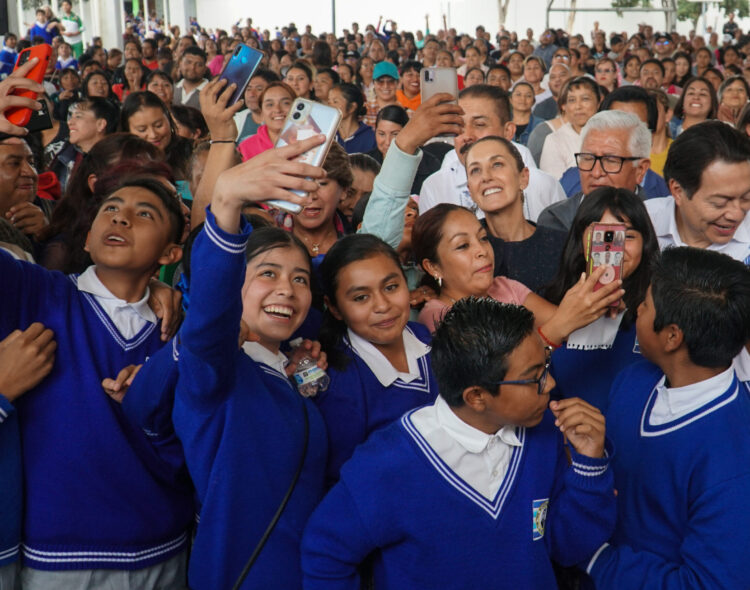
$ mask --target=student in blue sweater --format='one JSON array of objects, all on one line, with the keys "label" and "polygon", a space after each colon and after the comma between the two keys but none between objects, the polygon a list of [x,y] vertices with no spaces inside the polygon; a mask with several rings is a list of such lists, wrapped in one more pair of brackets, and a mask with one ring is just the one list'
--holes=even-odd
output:
[{"label": "student in blue sweater", "polygon": [[620,374],[612,389],[607,421],[609,433],[619,451],[613,462],[618,509],[617,527],[611,541],[596,552],[586,568],[599,590],[638,589],[648,590],[727,589],[747,588],[750,581],[750,513],[746,508],[750,491],[750,390],[734,373],[731,362],[745,344],[750,326],[750,275],[743,263],[709,250],[682,247],[665,251],[653,270],[650,289],[638,312],[636,327],[642,355],[650,361],[633,365]]},{"label": "student in blue sweater", "polygon": [[659,252],[658,243],[646,209],[641,199],[628,190],[609,187],[602,187],[591,192],[582,202],[577,212],[562,253],[560,268],[557,276],[547,291],[547,298],[554,303],[559,303],[570,287],[576,284],[586,267],[584,244],[587,232],[593,223],[623,223],[626,227],[626,240],[624,245],[623,286],[625,292],[615,313],[606,314],[590,324],[571,333],[563,344],[555,349],[551,358],[551,370],[557,385],[553,397],[580,397],[606,413],[609,391],[616,376],[622,369],[641,359],[635,333],[635,320],[637,308],[644,299],[651,275],[650,266]]},{"label": "student in blue sweater", "polygon": [[371,432],[392,422],[408,410],[433,402],[438,394],[430,363],[429,332],[423,325],[410,322],[410,293],[398,254],[382,240],[370,234],[358,234],[342,238],[328,252],[320,267],[326,304],[321,343],[328,356],[330,383],[328,390],[318,394],[316,402],[326,422],[329,444],[327,475],[328,484],[335,483],[342,465],[350,458],[356,446],[365,441]]},{"label": "student in blue sweater", "polygon": [[441,395],[434,404],[407,412],[400,420],[372,434],[340,471],[342,476],[310,518],[303,538],[302,555],[305,589],[352,590],[359,588],[357,565],[373,553],[375,586],[380,590],[456,589],[501,587],[545,590],[556,587],[550,559],[569,565],[583,562],[613,530],[615,519],[613,480],[608,466],[612,450],[605,451],[605,420],[599,411],[577,398],[555,402],[547,409],[553,379],[548,376],[549,360],[534,327],[533,313],[522,307],[471,297],[455,303],[435,332],[432,343],[432,362]]},{"label": "student in blue sweater", "polygon": [[[283,187],[314,192],[324,169],[289,160],[320,143],[321,135],[280,149],[268,151],[220,174],[202,232],[196,237],[191,254],[190,306],[175,350],[179,374],[175,393],[173,420],[200,503],[200,519],[189,565],[189,584],[194,590],[231,588],[240,577],[295,479],[290,498],[243,583],[242,589],[299,588],[302,581],[299,548],[304,524],[323,495],[327,442],[324,422],[313,402],[301,396],[287,379],[285,358],[279,347],[301,325],[311,305],[311,262],[305,246],[291,234],[278,228],[264,228],[251,232],[241,213],[246,202],[276,198],[303,204],[304,200]],[[259,340],[238,348],[241,318]]]},{"label": "student in blue sweater", "polygon": [[137,587],[177,587],[184,582],[187,528],[192,516],[191,495],[159,476],[159,463],[144,433],[127,422],[120,407],[101,393],[101,380],[127,365],[140,363],[162,346],[158,320],[149,306],[149,281],[158,266],[178,261],[182,252],[177,244],[185,224],[176,195],[154,177],[133,177],[122,182],[104,199],[94,219],[85,245],[95,264],[80,275],[67,276],[16,260],[0,250],[0,339],[37,321],[54,331],[58,345],[55,365],[48,377],[16,402],[22,441],[24,482],[23,546],[24,568],[21,576],[24,588],[100,588],[124,579]]},{"label": "student in blue sweater", "polygon": [[53,367],[56,344],[52,331],[35,322],[24,331],[16,330],[0,343],[0,450],[0,487],[3,491],[3,498],[0,508],[0,589],[11,590],[17,587],[18,560],[20,552],[22,504],[22,478],[20,437],[17,416],[13,402],[27,391],[35,386],[47,376]]}]

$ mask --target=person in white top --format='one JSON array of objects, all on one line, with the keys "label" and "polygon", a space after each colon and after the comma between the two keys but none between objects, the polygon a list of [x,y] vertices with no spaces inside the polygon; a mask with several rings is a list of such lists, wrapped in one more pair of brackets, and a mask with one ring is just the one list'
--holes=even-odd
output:
[{"label": "person in white top", "polygon": [[[454,139],[454,149],[445,156],[440,170],[426,179],[420,192],[419,207],[420,215],[440,203],[449,203],[456,204],[469,208],[481,219],[485,216],[471,198],[467,185],[466,171],[463,164],[465,158],[461,152],[465,147],[484,137],[491,136],[499,136],[511,140],[515,134],[515,126],[510,119],[510,104],[507,94],[499,88],[487,85],[477,85],[463,90],[459,97],[459,106],[463,109],[464,131]],[[537,169],[529,150],[524,146],[514,143],[529,171],[529,183],[525,190],[524,216],[531,221],[535,221],[542,210],[551,204],[565,199],[564,191],[557,180]]]},{"label": "person in white top", "polygon": [[540,168],[557,179],[561,178],[567,169],[576,165],[575,154],[580,151],[582,140],[581,131],[591,117],[596,113],[601,101],[601,94],[598,86],[591,78],[582,77],[572,80],[569,84],[565,106],[567,122],[558,129],[546,137],[540,160]]},{"label": "person in white top", "polygon": [[721,121],[708,121],[692,127],[681,134],[670,147],[663,172],[672,196],[645,201],[662,250],[669,246],[689,246],[719,251],[750,265],[750,224],[747,213],[750,208],[750,148],[744,135]]}]

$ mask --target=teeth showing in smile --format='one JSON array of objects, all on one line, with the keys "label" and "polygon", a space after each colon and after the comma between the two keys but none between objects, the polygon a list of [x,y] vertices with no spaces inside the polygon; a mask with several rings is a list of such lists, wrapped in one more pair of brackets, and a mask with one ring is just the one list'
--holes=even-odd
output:
[{"label": "teeth showing in smile", "polygon": [[489,196],[496,193],[502,192],[501,188],[494,187],[486,189],[483,193],[482,192],[483,196]]},{"label": "teeth showing in smile", "polygon": [[125,241],[124,239],[119,236],[113,235],[111,235],[106,238],[110,241],[114,241],[124,243]]},{"label": "teeth showing in smile", "polygon": [[293,312],[292,308],[286,306],[274,305],[270,305],[263,308],[265,312],[274,315],[282,316],[287,318],[291,317]]}]

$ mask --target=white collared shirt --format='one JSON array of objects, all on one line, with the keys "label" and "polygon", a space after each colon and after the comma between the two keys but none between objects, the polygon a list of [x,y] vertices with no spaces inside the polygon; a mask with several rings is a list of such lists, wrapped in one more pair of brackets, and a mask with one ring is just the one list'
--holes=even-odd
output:
[{"label": "white collared shirt", "polygon": [[[479,220],[484,218],[484,212],[479,209],[472,199],[467,184],[467,177],[465,167],[460,161],[456,152],[453,150],[445,155],[441,169],[428,177],[423,183],[418,204],[420,215],[441,203],[448,203],[462,206],[474,212]],[[535,222],[543,210],[551,204],[566,199],[566,195],[559,182],[554,178],[538,169],[528,149],[524,146],[513,143],[519,150],[526,166],[529,170],[529,183],[524,192],[524,217],[530,221]]]},{"label": "white collared shirt", "polygon": [[[676,221],[676,208],[673,196],[645,200],[644,201],[658,239],[659,245],[662,250],[670,246],[686,246],[679,233]],[[707,249],[723,253],[746,264],[750,264],[750,220],[747,215],[740,225],[731,240],[725,244],[711,244]]]},{"label": "white collared shirt", "polygon": [[435,403],[415,411],[410,418],[413,425],[447,466],[480,494],[490,500],[494,500],[503,481],[509,466],[513,448],[523,446],[516,434],[515,427],[506,425],[493,435],[487,434],[471,426],[463,421],[455,414],[442,397],[438,396]]},{"label": "white collared shirt", "polygon": [[77,278],[77,286],[80,291],[91,294],[107,315],[124,338],[129,340],[139,333],[147,323],[157,324],[158,319],[153,311],[148,305],[150,291],[147,286],[144,297],[139,301],[131,303],[118,298],[108,290],[96,274],[93,264]]},{"label": "white collared shirt", "polygon": [[679,419],[706,405],[726,392],[734,379],[734,369],[731,367],[725,371],[711,378],[686,386],[674,388],[665,387],[666,376],[662,378],[656,387],[656,399],[648,420],[650,425],[657,426]]},{"label": "white collared shirt", "polygon": [[348,334],[349,343],[354,351],[367,365],[381,384],[387,388],[399,379],[406,384],[421,378],[418,362],[419,359],[429,353],[430,347],[418,339],[409,329],[405,328],[402,335],[408,364],[408,373],[398,372],[387,359],[372,343],[357,335],[349,329]]},{"label": "white collared shirt", "polygon": [[204,79],[199,85],[189,92],[186,92],[184,88],[184,79],[181,79],[175,86],[180,88],[182,91],[182,97],[181,95],[182,104],[186,104],[195,92],[199,92],[210,82],[206,79]]},{"label": "white collared shirt", "polygon": [[264,364],[285,375],[285,368],[288,363],[287,357],[282,352],[274,353],[257,342],[245,342],[242,346],[243,351],[252,359],[258,363]]}]

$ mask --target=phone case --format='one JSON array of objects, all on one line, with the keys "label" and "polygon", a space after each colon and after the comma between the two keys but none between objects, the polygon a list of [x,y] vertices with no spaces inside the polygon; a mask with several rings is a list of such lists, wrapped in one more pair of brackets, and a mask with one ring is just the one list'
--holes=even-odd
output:
[{"label": "phone case", "polygon": [[421,101],[424,103],[437,93],[450,93],[454,98],[452,102],[456,103],[458,96],[458,78],[455,68],[447,67],[427,67],[422,69],[420,73],[421,91]]},{"label": "phone case", "polygon": [[[626,227],[622,224],[594,224],[588,235],[586,248],[587,274],[591,274],[597,268],[604,265],[609,267],[600,278],[594,287],[595,291],[621,278],[624,259],[624,250]],[[611,303],[611,307],[619,306],[619,301]]]},{"label": "phone case", "polygon": [[245,89],[252,76],[259,64],[263,56],[262,52],[243,44],[239,44],[235,49],[232,56],[219,76],[220,79],[226,79],[228,84],[235,83],[237,86],[227,106],[234,104],[243,97]]},{"label": "phone case", "polygon": [[[39,58],[39,62],[25,77],[42,84],[52,53],[52,47],[46,44],[41,44],[24,49],[19,55],[14,70],[15,71],[33,57]],[[31,118],[32,110],[25,107],[14,107],[7,110],[5,114],[8,121],[15,125],[22,127],[26,126]],[[37,93],[27,90],[17,89],[13,91],[14,95],[33,99],[37,99]]]},{"label": "phone case", "polygon": [[[282,147],[306,139],[315,135],[322,134],[326,135],[326,142],[299,156],[296,160],[315,166],[321,166],[324,162],[331,144],[334,140],[342,116],[338,109],[302,98],[297,98],[292,105],[275,146]],[[271,206],[293,213],[298,213],[303,207],[283,200],[271,200],[266,202]],[[301,191],[293,190],[292,192],[304,197],[307,193]]]}]

